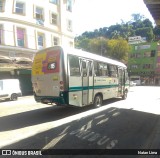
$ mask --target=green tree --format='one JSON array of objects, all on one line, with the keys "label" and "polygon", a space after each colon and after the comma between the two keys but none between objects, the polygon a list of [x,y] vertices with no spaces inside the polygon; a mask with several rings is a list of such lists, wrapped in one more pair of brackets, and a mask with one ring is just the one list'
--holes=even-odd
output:
[{"label": "green tree", "polygon": [[109,56],[115,59],[123,61],[127,61],[128,59],[128,53],[130,50],[130,46],[129,46],[127,41],[122,39],[117,39],[119,40],[113,39],[111,40],[109,40],[108,43],[108,48],[107,52],[108,56]]},{"label": "green tree", "polygon": [[146,27],[142,28],[138,28],[135,32],[136,35],[139,36],[146,37],[147,41],[151,42],[153,39],[154,38],[153,29],[149,27]]},{"label": "green tree", "polygon": [[89,49],[89,44],[90,40],[88,38],[84,38],[80,37],[82,38],[79,37],[75,39],[75,48],[82,49],[88,51]]},{"label": "green tree", "polygon": [[159,40],[160,38],[160,26],[155,26],[155,28],[153,30],[154,34],[156,39]]}]

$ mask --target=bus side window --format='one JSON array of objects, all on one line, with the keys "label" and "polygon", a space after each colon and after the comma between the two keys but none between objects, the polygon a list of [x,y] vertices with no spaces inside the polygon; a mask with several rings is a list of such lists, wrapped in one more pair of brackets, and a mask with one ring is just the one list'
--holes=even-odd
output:
[{"label": "bus side window", "polygon": [[82,59],[82,76],[85,76],[83,77],[87,76],[87,68],[86,61],[83,61]]},{"label": "bus side window", "polygon": [[95,76],[108,76],[108,68],[107,64],[106,64],[99,62],[95,61],[97,62],[94,62],[94,68]]},{"label": "bus side window", "polygon": [[98,64],[95,60],[94,62],[94,76],[99,76],[98,68]]},{"label": "bus side window", "polygon": [[119,75],[118,79],[119,77],[119,83],[122,84],[122,69],[119,68],[118,71],[118,77]]},{"label": "bus side window", "polygon": [[99,66],[100,76],[108,76],[108,71],[107,64],[101,63],[99,63]]},{"label": "bus side window", "polygon": [[92,76],[92,62],[90,60],[88,63],[89,72],[89,76]]},{"label": "bus side window", "polygon": [[117,70],[117,66],[113,65],[108,65],[109,72],[109,76],[113,77],[117,77],[118,73]]},{"label": "bus side window", "polygon": [[108,76],[108,68],[107,64],[104,64],[102,74],[104,76]]},{"label": "bus side window", "polygon": [[125,70],[125,83],[128,79],[129,80],[128,72],[129,71]]},{"label": "bus side window", "polygon": [[79,58],[75,56],[69,56],[69,60],[70,70],[70,76],[80,76],[80,69],[79,62]]}]

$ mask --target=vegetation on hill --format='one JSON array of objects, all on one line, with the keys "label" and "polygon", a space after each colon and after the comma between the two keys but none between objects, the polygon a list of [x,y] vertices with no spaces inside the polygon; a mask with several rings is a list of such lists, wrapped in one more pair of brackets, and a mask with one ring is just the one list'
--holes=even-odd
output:
[{"label": "vegetation on hill", "polygon": [[112,25],[108,27],[105,27],[97,29],[92,32],[87,31],[85,32],[81,35],[75,38],[75,47],[81,49],[101,55],[109,57],[126,62],[127,62],[128,58],[128,52],[130,51],[130,47],[128,44],[128,38],[133,36],[137,36],[146,37],[147,42],[151,42],[159,39],[160,37],[160,27],[157,26],[153,27],[152,23],[150,20],[139,14],[132,14],[132,18],[131,20],[127,22],[121,21],[121,24]]}]

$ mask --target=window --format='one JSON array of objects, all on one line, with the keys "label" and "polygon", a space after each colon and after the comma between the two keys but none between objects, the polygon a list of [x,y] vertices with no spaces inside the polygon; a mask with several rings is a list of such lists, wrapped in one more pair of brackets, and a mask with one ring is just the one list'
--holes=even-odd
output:
[{"label": "window", "polygon": [[117,67],[114,65],[108,65],[109,71],[109,76],[113,77],[117,77],[117,72],[118,74],[117,70]]},{"label": "window", "polygon": [[36,23],[36,24],[40,25],[44,25],[44,12],[42,8],[36,7],[35,13]]},{"label": "window", "polygon": [[21,47],[24,47],[25,45],[25,29],[21,28],[17,28],[17,45]]},{"label": "window", "polygon": [[134,54],[130,54],[130,58],[134,58]]},{"label": "window", "polygon": [[69,56],[69,60],[70,70],[70,76],[80,76],[80,69],[79,62],[79,58],[75,56]]},{"label": "window", "polygon": [[5,0],[0,0],[0,12],[4,12],[5,8]]},{"label": "window", "polygon": [[0,44],[3,44],[3,33],[4,29],[3,31],[3,25],[0,25]]},{"label": "window", "polygon": [[38,49],[40,49],[44,48],[44,34],[42,33],[38,33]]},{"label": "window", "polygon": [[36,7],[35,14],[35,18],[38,19],[43,20],[43,9],[42,8]]},{"label": "window", "polygon": [[49,63],[48,66],[48,70],[52,70],[56,69],[57,65],[56,67],[56,62],[52,62],[54,63]]},{"label": "window", "polygon": [[141,54],[139,53],[133,53],[135,54],[130,54],[130,58],[141,58]]},{"label": "window", "polygon": [[144,64],[143,67],[145,69],[149,69],[153,68],[153,65],[151,64]]},{"label": "window", "polygon": [[72,10],[72,0],[67,0],[67,10],[71,12]]},{"label": "window", "polygon": [[150,57],[151,56],[151,52],[145,52],[144,55],[144,57]]},{"label": "window", "polygon": [[132,69],[136,69],[140,68],[140,65],[136,64],[134,64],[129,67]]},{"label": "window", "polygon": [[51,23],[55,25],[59,24],[58,23],[58,18],[57,14],[53,13],[51,13]]},{"label": "window", "polygon": [[72,31],[72,21],[71,20],[67,20],[67,29],[68,31]]},{"label": "window", "polygon": [[108,68],[107,64],[106,64],[99,62],[94,62],[94,68],[95,76],[108,76]]},{"label": "window", "polygon": [[25,13],[24,9],[25,11],[25,4],[23,2],[17,1],[15,7],[15,13],[20,14],[24,14]]},{"label": "window", "polygon": [[128,79],[129,81],[129,76],[127,70],[125,68],[125,83]]},{"label": "window", "polygon": [[59,45],[59,38],[55,37],[53,39],[54,45]]},{"label": "window", "polygon": [[151,57],[155,57],[156,51],[157,50],[152,50],[151,53]]},{"label": "window", "polygon": [[88,63],[89,72],[89,76],[92,76],[92,62],[90,60]]},{"label": "window", "polygon": [[108,76],[108,71],[107,64],[102,63],[98,63],[99,67],[99,72],[100,76]]},{"label": "window", "polygon": [[87,68],[86,61],[83,61],[82,59],[82,76],[85,76],[83,77],[87,76]]},{"label": "window", "polygon": [[54,4],[58,4],[58,0],[50,0],[50,2]]}]

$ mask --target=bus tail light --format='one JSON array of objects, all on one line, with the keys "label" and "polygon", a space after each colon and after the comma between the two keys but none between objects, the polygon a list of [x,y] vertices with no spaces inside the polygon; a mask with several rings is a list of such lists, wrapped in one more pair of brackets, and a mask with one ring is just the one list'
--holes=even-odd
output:
[{"label": "bus tail light", "polygon": [[60,81],[60,91],[64,91],[64,82],[62,81]]}]

